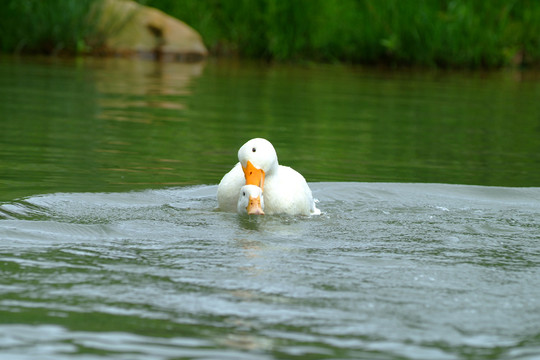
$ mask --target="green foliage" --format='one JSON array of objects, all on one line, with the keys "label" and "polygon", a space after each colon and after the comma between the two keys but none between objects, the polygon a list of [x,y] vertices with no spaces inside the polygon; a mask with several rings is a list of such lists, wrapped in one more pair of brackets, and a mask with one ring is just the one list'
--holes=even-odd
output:
[{"label": "green foliage", "polygon": [[481,67],[496,67],[514,63],[539,63],[540,56],[540,2],[533,0],[501,0],[481,1],[459,0],[419,0],[413,1],[391,0],[380,1],[362,0],[299,0],[291,1],[269,0],[140,0],[145,4],[159,8],[185,21],[201,33],[210,49],[215,53],[236,53],[242,56],[283,60],[307,59],[321,61],[343,61],[369,63],[414,64],[434,66]]},{"label": "green foliage", "polygon": [[[156,7],[186,22],[200,32],[211,51],[219,55],[235,54],[245,57],[281,60],[308,60],[332,62],[336,61],[454,67],[497,67],[512,64],[540,64],[540,2],[536,0],[417,0],[413,1],[393,0],[375,1],[369,0],[160,0],[137,0],[143,4]],[[73,53],[92,52],[99,48],[107,36],[96,25],[96,11],[91,11],[93,5],[101,0],[5,0],[0,3],[0,50],[7,52],[20,51],[54,53],[65,51]]]},{"label": "green foliage", "polygon": [[96,21],[91,16],[96,15],[97,7],[93,7],[95,0],[5,0],[0,3],[0,49],[4,52],[24,52],[53,54],[62,52],[75,53],[87,52],[104,40],[102,36],[100,39],[95,25]]}]

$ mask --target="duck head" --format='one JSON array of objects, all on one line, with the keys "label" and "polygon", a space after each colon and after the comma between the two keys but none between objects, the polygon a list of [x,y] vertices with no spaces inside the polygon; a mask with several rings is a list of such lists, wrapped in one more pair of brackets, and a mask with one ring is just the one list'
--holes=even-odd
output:
[{"label": "duck head", "polygon": [[260,187],[253,185],[246,185],[241,188],[239,197],[237,205],[237,209],[238,213],[242,214],[255,215],[264,215],[264,201],[262,191]]},{"label": "duck head", "polygon": [[278,165],[278,161],[276,152],[272,144],[268,140],[261,138],[254,138],[245,143],[238,151],[238,159],[242,166],[246,180],[246,185],[255,185],[264,190],[264,184],[265,176],[273,171]]}]

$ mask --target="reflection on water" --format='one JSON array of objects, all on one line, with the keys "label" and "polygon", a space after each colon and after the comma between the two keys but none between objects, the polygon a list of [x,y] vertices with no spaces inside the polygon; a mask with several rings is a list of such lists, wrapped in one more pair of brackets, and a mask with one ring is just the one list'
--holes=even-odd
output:
[{"label": "reflection on water", "polygon": [[160,63],[119,59],[93,59],[63,60],[0,58],[0,133],[3,180],[6,184],[0,198],[10,199],[36,193],[63,191],[115,191],[175,185],[215,183],[235,164],[237,148],[250,137],[265,136],[274,143],[282,163],[296,168],[310,181],[374,181],[451,183],[518,186],[540,185],[540,110],[537,105],[540,89],[537,73],[513,70],[496,72],[387,71],[340,66],[303,66],[211,61],[205,64]]},{"label": "reflection on water", "polygon": [[[99,115],[105,120],[144,122],[149,123],[153,121],[181,121],[181,117],[173,116],[175,112],[159,112],[159,109],[172,110],[185,110],[185,104],[180,99],[192,94],[190,87],[192,79],[200,76],[204,68],[204,63],[187,64],[183,63],[169,63],[118,60],[105,62],[105,67],[96,71],[95,86],[100,94],[99,105],[102,111]],[[172,116],[162,116],[168,114]]]},{"label": "reflection on water", "polygon": [[200,75],[203,68],[203,64],[166,64],[139,61],[87,59],[73,63],[68,60],[46,60],[39,62],[28,60],[2,59],[0,89],[1,136],[4,179],[8,184],[9,192],[16,196],[25,193],[79,190],[84,191],[184,184],[197,182],[178,175],[179,167],[195,167],[184,154],[179,156],[178,136],[183,137],[184,146],[196,140],[187,133],[168,129],[166,123],[186,121],[181,112],[185,107],[185,97],[191,94],[190,81]]}]

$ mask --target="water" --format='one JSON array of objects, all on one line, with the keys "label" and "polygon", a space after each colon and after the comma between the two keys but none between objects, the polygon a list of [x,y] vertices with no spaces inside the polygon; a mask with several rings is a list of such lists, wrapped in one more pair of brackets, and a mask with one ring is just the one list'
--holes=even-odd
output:
[{"label": "water", "polygon": [[[390,72],[331,66],[265,66],[256,64],[210,63],[205,66],[128,61],[5,59],[0,60],[0,175],[0,355],[7,359],[274,359],[291,358],[324,359],[536,359],[540,357],[540,218],[538,96],[540,87],[536,73],[487,73]],[[266,216],[250,218],[216,211],[216,182],[233,165],[237,146],[252,136],[265,136],[275,143],[281,162],[299,169],[307,178],[324,215],[313,217]]]}]

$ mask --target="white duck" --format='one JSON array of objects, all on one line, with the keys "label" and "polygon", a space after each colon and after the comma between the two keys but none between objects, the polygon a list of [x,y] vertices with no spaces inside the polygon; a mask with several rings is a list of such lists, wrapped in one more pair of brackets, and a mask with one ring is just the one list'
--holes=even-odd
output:
[{"label": "white duck", "polygon": [[263,190],[265,206],[264,213],[269,214],[312,215],[320,215],[320,210],[316,208],[312,193],[303,176],[292,168],[278,164],[277,155],[274,148],[270,142],[261,138],[256,138],[250,140],[239,149],[238,154],[239,163],[223,177],[218,187],[217,197],[220,209],[227,211],[236,211],[241,187],[245,185],[257,185]]},{"label": "white duck", "polygon": [[264,205],[263,192],[261,188],[257,186],[253,185],[244,185],[240,190],[239,197],[237,205],[237,211],[239,214],[256,215],[264,215]]}]

